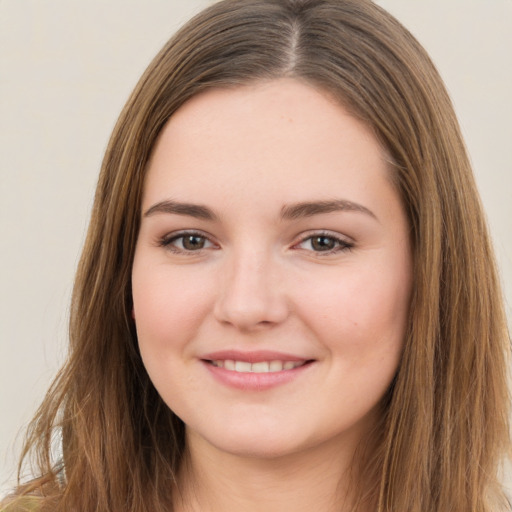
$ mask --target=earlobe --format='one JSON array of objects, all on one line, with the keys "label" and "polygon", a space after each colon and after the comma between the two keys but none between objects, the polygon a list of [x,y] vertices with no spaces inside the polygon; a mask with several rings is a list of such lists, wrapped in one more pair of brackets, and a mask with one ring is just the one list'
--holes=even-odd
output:
[{"label": "earlobe", "polygon": [[133,307],[131,310],[131,317],[134,321],[135,319],[135,312]]}]

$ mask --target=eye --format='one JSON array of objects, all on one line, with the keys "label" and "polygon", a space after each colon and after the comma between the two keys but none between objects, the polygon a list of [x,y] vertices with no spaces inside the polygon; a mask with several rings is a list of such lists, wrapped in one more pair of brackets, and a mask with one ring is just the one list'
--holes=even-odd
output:
[{"label": "eye", "polygon": [[182,233],[168,235],[160,240],[159,245],[165,247],[174,252],[183,253],[198,252],[202,250],[211,248],[216,246],[205,235],[195,232],[180,232]]},{"label": "eye", "polygon": [[303,238],[295,247],[306,250],[316,252],[329,254],[347,250],[349,250],[353,247],[353,243],[348,242],[340,237],[327,233],[317,233],[310,236]]}]

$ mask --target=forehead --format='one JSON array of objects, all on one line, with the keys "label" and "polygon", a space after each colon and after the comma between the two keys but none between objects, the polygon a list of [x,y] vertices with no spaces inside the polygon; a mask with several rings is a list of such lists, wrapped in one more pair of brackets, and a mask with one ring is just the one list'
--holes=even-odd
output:
[{"label": "forehead", "polygon": [[144,202],[158,201],[163,193],[189,200],[203,200],[205,191],[211,199],[217,196],[225,199],[227,188],[230,193],[247,194],[247,199],[253,201],[264,198],[270,190],[278,190],[290,201],[304,201],[304,194],[326,196],[346,190],[356,195],[377,180],[388,181],[389,171],[385,152],[368,127],[348,113],[342,105],[324,92],[292,79],[282,79],[226,89],[212,90],[192,98],[175,113],[163,129],[153,151],[149,164]]}]

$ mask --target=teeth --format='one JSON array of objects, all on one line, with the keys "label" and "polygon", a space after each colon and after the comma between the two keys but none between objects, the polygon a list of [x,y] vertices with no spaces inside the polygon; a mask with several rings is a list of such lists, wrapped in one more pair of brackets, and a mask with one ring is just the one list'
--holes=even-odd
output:
[{"label": "teeth", "polygon": [[303,365],[305,362],[285,361],[274,360],[272,361],[265,361],[252,363],[244,361],[224,360],[215,360],[210,362],[215,366],[231,371],[234,371],[242,373],[260,373],[277,372],[285,370],[291,370]]},{"label": "teeth", "polygon": [[252,367],[251,363],[247,362],[240,361],[236,361],[235,364],[235,371],[244,373],[247,372],[251,372],[252,368]]},{"label": "teeth", "polygon": [[283,369],[283,363],[280,361],[271,361],[269,367],[270,365],[270,370],[271,372],[282,371]]},{"label": "teeth", "polygon": [[257,363],[252,363],[251,367],[251,371],[253,372],[262,373],[266,373],[270,371],[268,362],[259,362]]}]

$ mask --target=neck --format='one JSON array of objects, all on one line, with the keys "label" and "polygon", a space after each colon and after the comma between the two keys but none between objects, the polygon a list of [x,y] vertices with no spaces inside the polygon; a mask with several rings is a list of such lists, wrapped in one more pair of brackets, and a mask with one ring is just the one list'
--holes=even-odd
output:
[{"label": "neck", "polygon": [[331,442],[293,454],[266,458],[247,457],[218,450],[196,434],[187,432],[187,450],[180,479],[174,510],[178,512],[225,512],[236,510],[243,512],[261,511],[272,512],[287,510],[302,512],[314,510],[318,512],[352,512],[354,503],[353,490],[357,480],[351,466],[354,455],[353,444],[335,443]]}]

